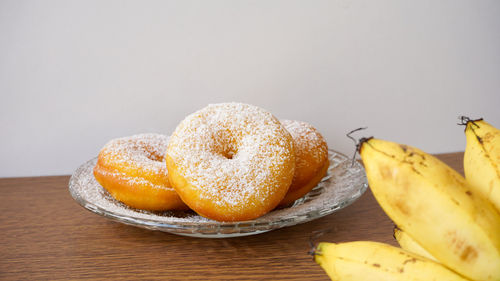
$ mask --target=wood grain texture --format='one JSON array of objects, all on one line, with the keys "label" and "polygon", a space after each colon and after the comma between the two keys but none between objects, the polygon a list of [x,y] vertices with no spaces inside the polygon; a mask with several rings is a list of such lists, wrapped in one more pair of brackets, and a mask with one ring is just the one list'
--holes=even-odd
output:
[{"label": "wood grain texture", "polygon": [[[71,197],[68,191],[69,176],[54,177],[12,178],[0,179],[0,234],[0,280],[58,280],[79,279],[98,280],[109,279],[134,280],[330,280],[307,253],[310,249],[309,241],[313,231],[325,231],[320,241],[340,242],[359,240],[368,240],[384,242],[397,245],[392,236],[393,224],[377,204],[369,190],[357,201],[339,212],[311,222],[254,236],[224,239],[206,239],[185,237],[123,225],[92,213],[79,206]],[[462,161],[463,153],[439,154],[441,159],[463,174]]]}]

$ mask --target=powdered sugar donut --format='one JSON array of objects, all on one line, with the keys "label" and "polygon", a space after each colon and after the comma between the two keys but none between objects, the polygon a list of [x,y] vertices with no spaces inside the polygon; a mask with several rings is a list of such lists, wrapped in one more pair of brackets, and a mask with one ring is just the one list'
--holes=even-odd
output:
[{"label": "powdered sugar donut", "polygon": [[295,157],[296,164],[292,183],[287,194],[279,205],[287,205],[307,194],[312,188],[316,186],[325,175],[329,165],[328,156],[328,149],[326,141],[320,133],[311,125],[305,122],[290,120],[282,120],[281,122],[292,136],[294,145]]},{"label": "powdered sugar donut", "polygon": [[185,203],[192,209],[202,216],[219,221],[237,221],[254,219],[274,209],[283,198],[287,192],[293,177],[295,162],[292,137],[272,114],[255,106],[237,103],[223,103],[208,106],[186,117],[178,126],[172,135],[167,149],[166,162],[168,168],[170,182]]},{"label": "powdered sugar donut", "polygon": [[94,169],[94,175],[97,181],[116,199],[133,208],[148,210],[160,210],[187,209],[187,207],[181,200],[173,188],[170,186],[167,175],[167,170],[165,166],[164,157],[168,141],[168,137],[163,135],[155,134],[141,134],[128,137],[120,138],[109,141],[102,149],[99,154],[97,163]]}]

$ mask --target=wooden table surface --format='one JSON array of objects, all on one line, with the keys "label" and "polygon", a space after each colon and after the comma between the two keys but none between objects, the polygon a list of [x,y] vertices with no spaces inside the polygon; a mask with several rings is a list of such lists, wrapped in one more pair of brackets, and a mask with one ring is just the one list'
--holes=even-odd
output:
[{"label": "wooden table surface", "polygon": [[[311,222],[258,235],[224,239],[211,239],[193,238],[142,229],[115,222],[85,210],[73,200],[68,191],[69,175],[54,177],[6,178],[0,180],[0,280],[53,280],[86,279],[103,280],[107,279],[164,280],[330,280],[308,254],[310,237],[314,231],[326,231],[319,240],[333,242],[364,240],[378,241],[397,245],[392,235],[393,224],[378,205],[369,190],[353,204],[333,214]],[[451,153],[437,156],[463,174],[462,163],[463,153]]]}]

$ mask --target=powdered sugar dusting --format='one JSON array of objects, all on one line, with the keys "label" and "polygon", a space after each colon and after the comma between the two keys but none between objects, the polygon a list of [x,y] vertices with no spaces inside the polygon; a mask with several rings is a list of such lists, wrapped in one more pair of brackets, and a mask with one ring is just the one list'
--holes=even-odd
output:
[{"label": "powdered sugar dusting", "polygon": [[[164,159],[169,137],[161,134],[147,133],[149,134],[140,134],[111,140],[101,150],[100,155],[99,164],[106,169],[100,169],[100,174],[121,178],[131,183],[144,184],[148,184],[149,180],[145,179],[143,175],[160,175],[166,179],[167,171]],[[157,185],[152,185],[158,188],[166,188],[165,186]]]},{"label": "powdered sugar dusting", "polygon": [[[302,121],[290,120],[281,120],[281,122],[292,136],[296,154],[296,168],[300,168],[310,164],[307,162],[313,160],[315,165],[320,165],[325,162],[328,156],[328,148],[325,140],[319,132],[310,124]],[[303,154],[307,154],[309,157],[305,158]]]},{"label": "powdered sugar dusting", "polygon": [[293,154],[291,140],[288,133],[272,114],[255,106],[237,103],[212,104],[205,108],[190,115],[183,120],[171,137],[167,152],[169,156],[178,166],[183,168],[183,177],[193,185],[199,187],[202,198],[214,200],[216,205],[232,207],[234,211],[252,204],[261,204],[256,198],[265,198],[276,191],[271,187],[282,185],[283,180],[289,182],[289,178],[280,178],[284,173],[275,172],[281,167],[293,165]]}]

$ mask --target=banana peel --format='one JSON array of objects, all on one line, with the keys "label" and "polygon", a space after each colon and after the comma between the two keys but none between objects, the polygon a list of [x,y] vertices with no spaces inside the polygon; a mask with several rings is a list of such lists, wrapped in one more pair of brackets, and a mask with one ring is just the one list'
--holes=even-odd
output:
[{"label": "banana peel", "polygon": [[477,120],[471,120],[467,118],[465,133],[467,142],[464,157],[464,172],[466,180],[469,182],[474,191],[480,194],[492,203],[500,213],[500,130],[481,119]]},{"label": "banana peel", "polygon": [[399,280],[428,281],[441,281],[445,280],[452,281],[463,281],[468,280],[443,266],[433,261],[399,248],[382,243],[365,241],[358,241],[337,244],[323,242],[318,244],[315,251],[315,260],[325,271],[332,281],[358,281],[362,280],[383,281]]},{"label": "banana peel", "polygon": [[374,196],[387,215],[404,231],[410,235],[435,258],[451,269],[473,280],[500,280],[500,215],[489,202],[472,189],[461,175],[436,158],[416,148],[378,139],[370,138],[363,141],[360,146],[360,154],[364,164],[369,184]]}]

